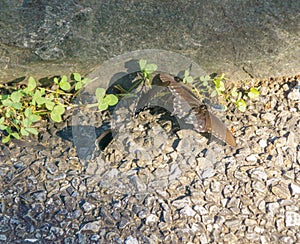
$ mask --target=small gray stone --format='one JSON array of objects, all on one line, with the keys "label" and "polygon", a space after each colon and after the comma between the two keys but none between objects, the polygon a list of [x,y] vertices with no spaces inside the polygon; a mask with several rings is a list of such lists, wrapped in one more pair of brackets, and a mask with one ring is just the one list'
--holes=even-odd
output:
[{"label": "small gray stone", "polygon": [[134,237],[133,236],[130,236],[126,237],[126,238],[124,242],[126,244],[139,244],[138,240]]},{"label": "small gray stone", "polygon": [[201,175],[202,178],[205,179],[213,177],[216,173],[216,170],[212,168],[207,168],[205,169],[204,169]]},{"label": "small gray stone", "polygon": [[95,233],[98,232],[101,226],[101,221],[94,221],[92,222],[91,222],[84,224],[80,230],[80,232],[83,231],[91,231]]},{"label": "small gray stone", "polygon": [[6,241],[7,239],[6,235],[2,234],[0,234],[0,241]]},{"label": "small gray stone", "polygon": [[155,223],[159,220],[158,216],[157,216],[153,214],[149,214],[151,215],[147,216],[146,220],[146,224],[149,225]]},{"label": "small gray stone", "polygon": [[100,238],[101,237],[97,234],[93,234],[90,238],[91,241],[98,241]]},{"label": "small gray stone", "polygon": [[92,204],[88,202],[86,202],[82,205],[82,209],[86,212],[89,212],[97,207],[95,206],[97,205]]},{"label": "small gray stone", "polygon": [[169,181],[175,180],[179,178],[181,176],[182,172],[177,164],[173,164],[172,166],[171,164],[170,171],[171,172],[169,177]]},{"label": "small gray stone", "polygon": [[300,214],[296,212],[288,211],[285,214],[285,223],[286,227],[291,227],[300,226]]},{"label": "small gray stone", "polygon": [[248,162],[256,162],[258,157],[256,154],[252,154],[248,156],[247,155],[246,160]]},{"label": "small gray stone", "polygon": [[196,213],[189,205],[187,205],[182,209],[181,208],[180,213],[185,216],[193,217]]},{"label": "small gray stone", "polygon": [[271,191],[277,196],[282,199],[288,199],[290,195],[289,191],[287,186],[281,185],[274,185],[276,186],[272,186]]},{"label": "small gray stone", "polygon": [[122,218],[120,222],[118,223],[118,227],[119,229],[123,229],[130,223],[129,219],[125,218]]},{"label": "small gray stone", "polygon": [[190,205],[191,203],[189,198],[185,197],[186,198],[175,200],[171,203],[172,205],[173,206],[177,209],[183,208],[187,205]]},{"label": "small gray stone", "polygon": [[147,185],[142,182],[140,178],[135,175],[131,175],[130,177],[129,175],[130,182],[134,187],[137,193],[138,192],[145,192],[147,188]]},{"label": "small gray stone", "polygon": [[300,186],[296,184],[292,183],[290,184],[291,194],[294,195],[299,195],[300,193]]},{"label": "small gray stone", "polygon": [[277,202],[268,202],[270,203],[266,203],[266,207],[267,211],[273,214],[274,216],[275,214],[278,210],[280,207],[279,203]]},{"label": "small gray stone", "polygon": [[226,220],[224,224],[229,228],[236,229],[240,227],[240,225],[241,221],[238,219],[232,218],[234,219]]},{"label": "small gray stone", "polygon": [[295,88],[288,94],[287,98],[288,96],[288,100],[289,99],[293,101],[300,101],[300,90],[296,88]]},{"label": "small gray stone", "polygon": [[258,141],[260,142],[259,143],[260,147],[264,148],[267,147],[268,144],[267,141],[268,140],[262,139]]},{"label": "small gray stone", "polygon": [[266,175],[264,167],[256,167],[258,168],[254,168],[249,171],[250,176],[251,178],[265,181],[267,180],[267,173]]},{"label": "small gray stone", "polygon": [[37,243],[40,241],[38,239],[32,238],[27,238],[23,241],[31,243]]}]

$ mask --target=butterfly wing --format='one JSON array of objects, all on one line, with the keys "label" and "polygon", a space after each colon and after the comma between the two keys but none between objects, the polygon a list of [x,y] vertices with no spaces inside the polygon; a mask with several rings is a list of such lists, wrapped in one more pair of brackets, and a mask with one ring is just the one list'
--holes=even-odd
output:
[{"label": "butterfly wing", "polygon": [[[190,89],[190,88],[179,81],[173,76],[166,74],[157,74],[152,80],[152,88],[147,92],[142,94],[138,102],[137,108],[140,109],[144,107],[149,105],[156,95],[163,91],[161,87],[166,87],[170,92],[172,96],[168,96],[164,99],[159,101],[154,105],[159,105],[172,111],[172,115],[174,115],[181,119],[184,118],[185,122],[192,125],[196,131],[201,132],[208,132],[212,134],[218,138],[224,141],[228,144],[234,147],[236,146],[235,140],[231,132],[225,125],[222,121],[213,114],[209,112],[206,105],[202,103]],[[173,104],[166,104],[171,102]]]},{"label": "butterfly wing", "polygon": [[164,74],[160,74],[160,78],[164,84],[168,84],[168,87],[174,96],[174,112],[180,119],[188,114],[190,115],[186,118],[186,122],[193,125],[194,129],[200,132],[209,132],[218,138],[224,141],[231,146],[236,147],[236,142],[231,132],[221,120],[213,114],[209,112],[206,105],[202,104],[193,92],[185,85],[181,82],[176,81],[174,77],[170,75]]}]

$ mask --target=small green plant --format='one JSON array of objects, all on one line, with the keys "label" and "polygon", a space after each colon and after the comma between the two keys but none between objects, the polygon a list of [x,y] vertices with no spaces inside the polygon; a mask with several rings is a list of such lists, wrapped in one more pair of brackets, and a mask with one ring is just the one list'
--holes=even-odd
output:
[{"label": "small green plant", "polygon": [[87,78],[82,78],[80,74],[78,73],[73,73],[73,77],[76,82],[75,84],[75,88],[74,86],[75,91],[79,91],[80,90],[86,85],[91,82],[91,80]]},{"label": "small green plant", "polygon": [[235,87],[230,91],[225,85],[225,81],[226,79],[224,74],[219,75],[213,74],[209,76],[208,75],[199,77],[194,79],[190,76],[187,69],[184,74],[183,82],[192,84],[194,93],[200,97],[201,93],[211,97],[218,97],[221,101],[223,110],[227,109],[225,103],[231,103],[235,105],[241,112],[245,112],[247,107],[246,99],[254,99],[260,96],[259,88],[253,87],[247,90],[239,90]]},{"label": "small green plant", "polygon": [[236,106],[240,111],[245,112],[246,110],[247,104],[244,98],[242,97],[247,97],[251,99],[255,99],[255,98],[259,97],[260,94],[258,88],[253,87],[248,90],[243,92],[241,91],[236,91],[238,90],[234,87],[231,91],[231,101],[234,102]]},{"label": "small green plant", "polygon": [[185,70],[183,79],[183,83],[187,84],[188,83],[193,83],[194,80],[192,76],[190,76],[189,70]]},{"label": "small green plant", "polygon": [[102,111],[107,110],[109,106],[113,106],[117,104],[118,102],[118,97],[113,94],[106,94],[106,90],[103,88],[97,88],[95,93],[96,97],[98,103],[97,104],[99,110]]},{"label": "small green plant", "polygon": [[[74,107],[79,105],[69,103],[73,97],[74,98],[81,89],[91,81],[86,78],[82,78],[80,74],[74,73],[71,80],[68,80],[67,76],[57,77],[54,78],[54,85],[51,89],[37,86],[36,80],[32,77],[29,78],[27,85],[18,87],[6,87],[6,90],[14,90],[9,94],[0,95],[0,113],[1,117],[0,122],[0,130],[5,131],[6,132],[6,136],[2,138],[2,142],[5,143],[9,142],[12,137],[19,139],[23,136],[29,136],[30,134],[37,135],[39,130],[33,124],[49,116],[53,121],[58,123],[62,121],[62,117],[67,107]],[[114,105],[118,102],[118,98],[115,95],[111,94],[106,95],[105,89],[101,88],[97,88],[96,93],[97,103],[96,105],[100,111],[106,110],[110,106]]]},{"label": "small green plant", "polygon": [[231,91],[227,89],[226,89],[224,81],[226,80],[224,74],[219,75],[221,76],[216,76],[213,80],[215,86],[216,92],[221,100],[226,101],[230,103],[233,103],[241,112],[245,112],[247,107],[247,103],[246,100],[250,99],[254,99],[258,97],[260,94],[258,88],[253,87],[247,90],[241,91],[243,90],[239,90],[235,87],[233,87]]},{"label": "small green plant", "polygon": [[139,59],[139,64],[142,75],[142,77],[146,82],[149,87],[151,87],[150,75],[157,70],[157,65],[155,64],[147,64],[147,61],[143,59],[141,59],[140,61]]},{"label": "small green plant", "polygon": [[143,82],[149,87],[151,88],[151,82],[150,78],[151,74],[155,72],[157,69],[158,68],[156,64],[149,64],[148,65],[147,60],[142,59],[137,63],[139,64],[140,72],[137,73],[139,73],[141,77],[139,79],[135,80],[134,84],[128,89],[126,89],[119,84],[115,85],[114,87],[122,93],[118,95],[121,97],[128,97],[135,96],[135,95],[131,93],[135,88],[136,88]]}]

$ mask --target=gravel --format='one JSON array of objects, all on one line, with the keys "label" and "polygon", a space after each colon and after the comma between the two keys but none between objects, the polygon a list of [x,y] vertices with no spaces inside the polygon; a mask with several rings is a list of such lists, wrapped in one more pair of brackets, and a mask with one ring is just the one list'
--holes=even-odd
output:
[{"label": "gravel", "polygon": [[[56,134],[59,129],[71,125],[70,120],[58,128],[49,123],[43,127],[48,134],[39,141],[33,138],[24,142],[15,141],[9,145],[1,145],[0,162],[0,241],[10,243],[193,243],[300,243],[300,237],[300,139],[299,135],[300,121],[300,105],[299,92],[300,76],[296,77],[246,81],[238,84],[243,88],[247,85],[261,86],[261,96],[250,102],[246,112],[242,113],[231,105],[226,113],[227,125],[233,127],[238,146],[234,148],[206,138],[189,129],[173,131],[159,114],[152,114],[147,110],[133,117],[128,111],[129,106],[116,111],[114,138],[103,151],[96,147],[90,159],[79,158],[72,142]],[[102,126],[95,118],[94,126]]]}]

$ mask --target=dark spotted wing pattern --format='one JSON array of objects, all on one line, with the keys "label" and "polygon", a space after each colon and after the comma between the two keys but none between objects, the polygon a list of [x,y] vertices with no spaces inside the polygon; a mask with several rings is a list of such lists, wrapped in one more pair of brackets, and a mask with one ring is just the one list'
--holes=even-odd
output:
[{"label": "dark spotted wing pattern", "polygon": [[207,106],[200,101],[190,89],[189,87],[184,84],[177,78],[173,76],[166,74],[161,73],[155,76],[152,81],[153,88],[145,95],[140,99],[138,107],[139,105],[141,107],[150,101],[159,91],[158,87],[167,87],[171,93],[173,98],[173,106],[172,115],[174,115],[181,119],[184,118],[187,123],[192,125],[196,131],[201,132],[208,132],[212,134],[218,138],[224,141],[228,144],[234,147],[236,146],[236,142],[231,132],[220,119],[210,112],[208,110]]}]

